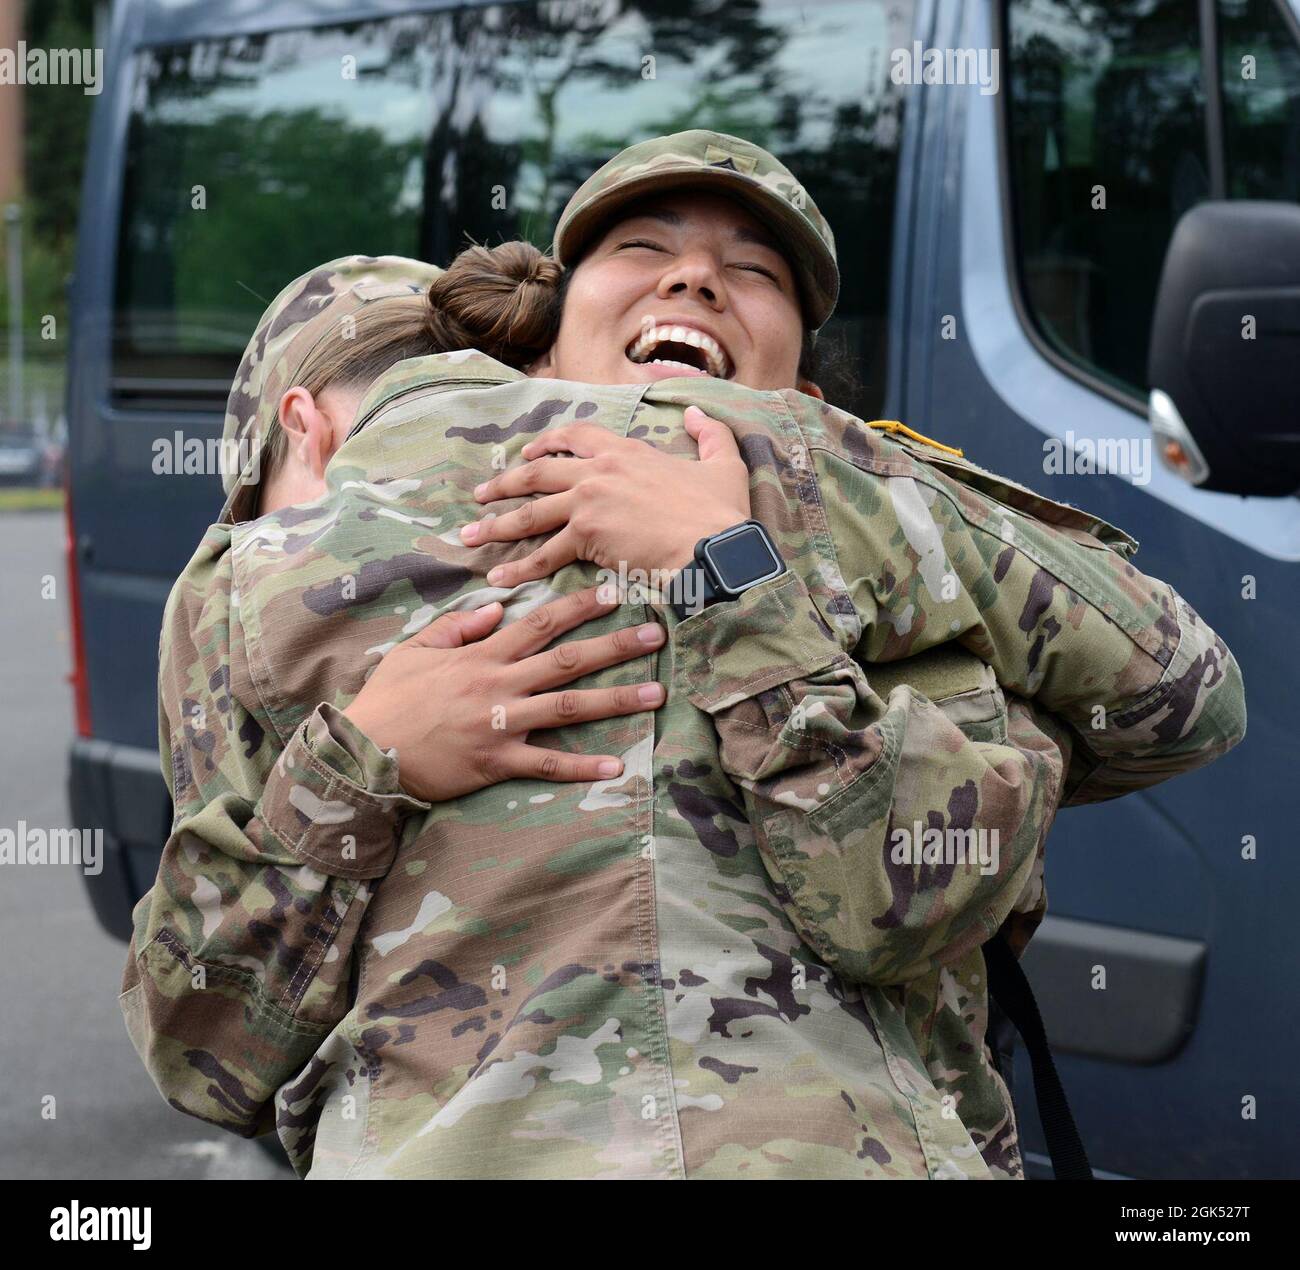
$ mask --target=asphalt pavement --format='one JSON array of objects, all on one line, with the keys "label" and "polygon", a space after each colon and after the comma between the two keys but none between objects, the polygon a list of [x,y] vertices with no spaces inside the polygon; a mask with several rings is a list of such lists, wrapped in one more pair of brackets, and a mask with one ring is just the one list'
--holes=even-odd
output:
[{"label": "asphalt pavement", "polygon": [[[127,946],[105,934],[95,922],[79,869],[71,866],[0,864],[0,1178],[109,1179],[162,1178],[293,1178],[259,1147],[178,1113],[163,1102],[131,1047],[117,1002]],[[68,612],[62,554],[63,521],[57,512],[0,513],[0,827],[16,831],[18,821],[48,829],[69,826],[64,780],[74,715],[67,675],[71,662]]]}]

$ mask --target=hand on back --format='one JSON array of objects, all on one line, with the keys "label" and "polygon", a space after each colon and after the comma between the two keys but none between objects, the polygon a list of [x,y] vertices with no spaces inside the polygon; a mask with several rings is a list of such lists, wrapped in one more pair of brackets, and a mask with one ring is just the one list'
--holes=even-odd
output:
[{"label": "hand on back", "polygon": [[689,562],[698,540],[750,519],[749,473],[730,428],[689,406],[683,422],[699,446],[698,459],[672,456],[642,441],[618,436],[594,424],[575,424],[545,431],[523,449],[524,464],[487,481],[474,492],[480,502],[530,495],[539,496],[508,512],[481,520],[462,529],[462,540],[474,547],[549,533],[553,535],[524,558],[499,565],[487,575],[493,585],[508,587],[549,576],[575,560],[591,561],[607,569],[669,574]]},{"label": "hand on back", "polygon": [[612,779],[622,772],[617,756],[573,754],[527,743],[528,732],[642,712],[662,705],[666,693],[658,682],[578,691],[564,686],[580,678],[657,650],[664,641],[664,629],[656,623],[625,627],[610,634],[548,646],[554,639],[618,607],[615,594],[602,600],[594,587],[541,605],[507,627],[496,631],[504,609],[496,602],[470,612],[449,612],[387,653],[344,714],[382,749],[397,749],[401,788],[426,802],[444,801],[514,777],[570,782]]}]

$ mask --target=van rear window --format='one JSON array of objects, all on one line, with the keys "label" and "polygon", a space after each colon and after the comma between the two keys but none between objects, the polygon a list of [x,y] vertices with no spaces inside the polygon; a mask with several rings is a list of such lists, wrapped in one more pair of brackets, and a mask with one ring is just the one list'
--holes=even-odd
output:
[{"label": "van rear window", "polygon": [[843,287],[839,311],[821,342],[851,374],[827,375],[832,401],[872,418],[883,400],[893,208],[901,130],[902,90],[890,81],[890,51],[911,41],[913,3],[745,1],[661,13],[567,0],[561,3],[501,5],[209,41],[141,51],[130,121],[119,251],[114,348],[114,396],[120,406],[170,405],[189,399],[219,407],[251,331],[266,305],[289,280],[325,260],[350,253],[411,255],[443,263],[467,242],[523,237],[545,248],[563,204],[581,181],[617,150],[643,137],[702,126],[742,135],[776,152],[802,179],[837,232]]}]

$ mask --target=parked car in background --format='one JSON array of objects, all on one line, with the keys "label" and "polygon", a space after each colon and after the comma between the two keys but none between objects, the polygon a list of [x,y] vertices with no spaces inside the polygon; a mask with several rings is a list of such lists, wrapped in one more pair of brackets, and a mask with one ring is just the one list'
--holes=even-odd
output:
[{"label": "parked car in background", "polygon": [[[1140,568],[1171,582],[1226,640],[1244,669],[1250,715],[1247,741],[1213,767],[1115,802],[1061,812],[1049,841],[1051,914],[1025,956],[1087,1148],[1097,1169],[1126,1176],[1294,1176],[1294,902],[1300,883],[1292,807],[1300,665],[1289,653],[1300,612],[1295,394],[1267,390],[1241,409],[1246,383],[1274,385],[1297,332],[1294,219],[1300,192],[1300,32],[1296,3],[1279,0],[967,0],[754,0],[744,3],[399,3],[395,0],[267,0],[260,4],[118,2],[89,152],[73,300],[68,526],[77,716],[69,779],[74,824],[105,829],[106,867],[87,883],[98,920],[125,940],[133,904],[151,884],[172,817],[156,753],[156,637],[167,591],[222,502],[218,475],[158,474],[154,460],[159,439],[219,437],[227,386],[261,310],[289,279],[326,259],[358,251],[448,260],[465,241],[527,237],[543,245],[571,191],[613,153],[641,137],[699,126],[745,135],[774,151],[805,180],[838,235],[844,291],[824,343],[842,349],[855,375],[825,383],[830,399],[866,418],[896,418],[1053,498],[1077,503],[1141,539]],[[906,83],[897,52],[997,50],[997,86]],[[1242,351],[1237,327],[1205,326],[1220,293],[1244,293],[1266,337]],[[1024,1062],[1014,1083],[1032,1173],[1048,1171]],[[1155,457],[1145,471],[1085,468],[1086,453]],[[1262,233],[1267,217],[1272,272],[1228,244]],[[1170,240],[1212,204],[1216,230]],[[1148,419],[1153,388],[1169,399]]]},{"label": "parked car in background", "polygon": [[43,446],[33,434],[17,431],[0,431],[0,485],[36,486],[42,483],[43,463]]}]

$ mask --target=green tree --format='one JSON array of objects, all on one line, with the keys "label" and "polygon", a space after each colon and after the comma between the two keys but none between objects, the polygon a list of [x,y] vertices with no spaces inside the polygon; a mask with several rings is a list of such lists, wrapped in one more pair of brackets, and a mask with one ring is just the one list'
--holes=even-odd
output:
[{"label": "green tree", "polygon": [[[78,210],[90,115],[96,98],[74,85],[26,85],[23,89],[24,149],[21,203],[23,210],[23,327],[25,335],[25,393],[28,403],[41,401],[57,411],[63,392],[63,357],[68,320],[65,284],[72,270]],[[26,0],[23,37],[29,48],[93,48],[95,0]],[[0,269],[0,330],[8,335],[9,303],[7,270]],[[39,338],[45,316],[54,317],[59,340],[52,344]],[[6,395],[9,369],[5,363],[0,374]],[[8,398],[0,395],[0,410]]]},{"label": "green tree", "polygon": [[[29,85],[24,89],[27,214],[28,230],[56,249],[71,248],[75,233],[90,115],[95,98],[76,87],[64,85]],[[82,49],[93,47],[94,0],[27,0],[25,37],[29,47]]]}]

